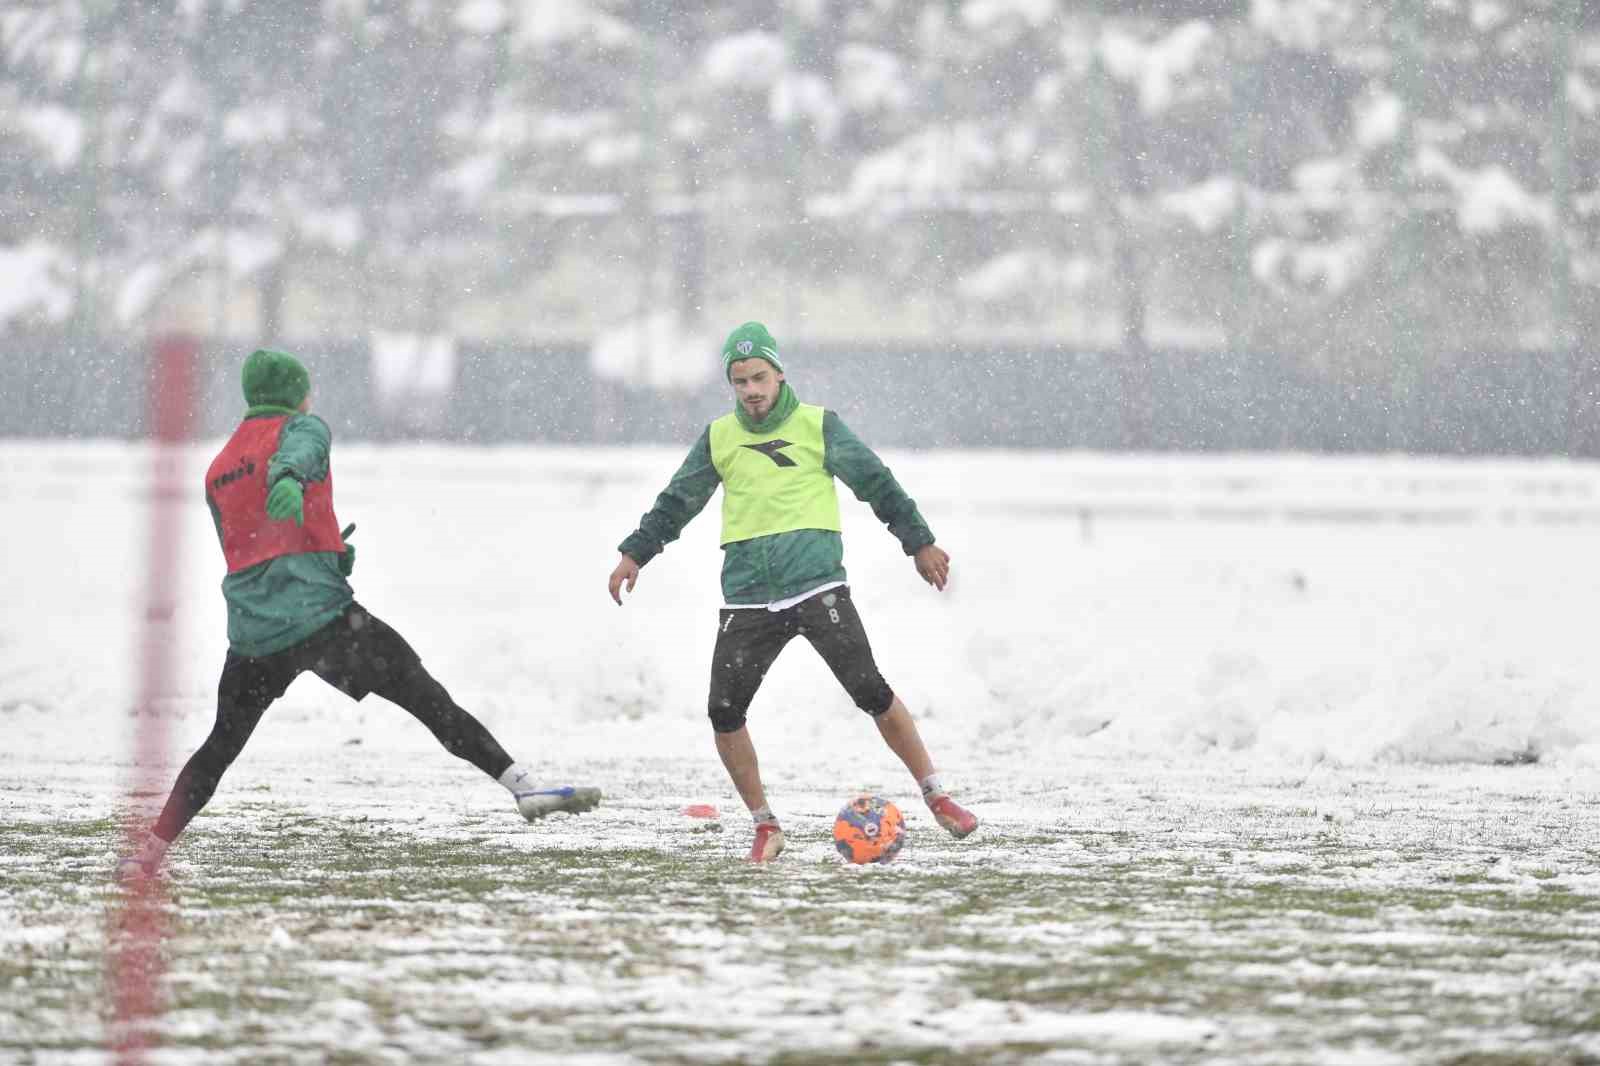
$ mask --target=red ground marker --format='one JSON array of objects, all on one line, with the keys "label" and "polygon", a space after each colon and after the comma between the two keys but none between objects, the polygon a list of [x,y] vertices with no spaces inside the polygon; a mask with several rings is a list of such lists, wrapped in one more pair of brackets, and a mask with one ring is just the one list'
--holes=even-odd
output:
[{"label": "red ground marker", "polygon": [[[150,825],[142,807],[150,795],[161,797],[170,783],[170,730],[159,701],[171,690],[178,653],[177,596],[184,500],[184,455],[195,421],[198,343],[191,337],[174,336],[158,339],[151,345],[145,431],[152,469],[144,602],[137,624],[140,629],[140,663],[124,848],[132,850]],[[167,931],[163,877],[141,879],[113,898],[106,968],[113,1011],[110,1047],[121,1066],[141,1064],[152,1042],[150,1027],[161,1009],[158,987],[163,967],[161,947]]]}]

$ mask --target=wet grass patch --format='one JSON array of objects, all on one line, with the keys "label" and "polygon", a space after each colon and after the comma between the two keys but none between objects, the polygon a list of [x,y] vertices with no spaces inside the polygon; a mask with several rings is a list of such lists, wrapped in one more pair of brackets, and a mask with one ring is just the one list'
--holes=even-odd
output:
[{"label": "wet grass patch", "polygon": [[[1503,840],[1458,832],[1464,844],[1415,845],[1433,830],[1398,813],[1329,831],[1316,805],[1230,804],[1203,825],[1173,828],[1181,808],[1154,808],[1144,829],[1106,831],[1016,823],[957,844],[919,823],[904,857],[888,868],[848,868],[828,848],[826,814],[796,820],[784,860],[765,870],[742,863],[743,831],[709,833],[646,806],[527,827],[502,810],[428,819],[329,815],[253,792],[218,816],[202,815],[174,853],[168,877],[164,1044],[266,1062],[318,1055],[363,1064],[395,1055],[451,1062],[485,1051],[577,1060],[590,1053],[654,1062],[1016,1063],[1064,1049],[1116,1063],[1203,1061],[1221,1050],[1239,1062],[1266,1062],[1376,1048],[1394,1056],[1509,1063],[1477,1036],[1514,1030],[1540,1051],[1528,1061],[1579,1062],[1600,1019],[1600,895],[1584,891],[1582,841],[1529,842],[1510,811]],[[0,954],[1,1058],[47,1047],[65,1055],[104,1041],[103,951],[111,864],[123,841],[117,820],[22,817],[3,827],[8,916],[21,925]]]}]

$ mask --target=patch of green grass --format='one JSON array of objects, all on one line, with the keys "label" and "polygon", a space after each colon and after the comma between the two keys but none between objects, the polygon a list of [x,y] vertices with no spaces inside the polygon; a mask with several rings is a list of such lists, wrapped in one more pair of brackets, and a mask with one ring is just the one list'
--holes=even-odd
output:
[{"label": "patch of green grass", "polygon": [[[1273,1034],[1273,1050],[1287,1056],[1365,1044],[1399,1055],[1472,1054],[1470,1046],[1435,1048],[1407,1021],[1426,1011],[1439,1031],[1532,1025],[1547,1054],[1595,1023],[1593,981],[1540,991],[1540,998],[1432,995],[1437,973],[1519,989],[1530,951],[1595,960],[1600,900],[1543,877],[1538,892],[1480,875],[1459,855],[1416,856],[1414,868],[1307,835],[1289,841],[1243,827],[1239,838],[1316,860],[1288,865],[1233,862],[1240,850],[1165,845],[1145,834],[1017,832],[983,842],[981,857],[939,837],[918,838],[901,862],[884,869],[845,868],[806,841],[771,870],[746,867],[736,850],[687,831],[666,837],[645,819],[610,831],[603,852],[557,830],[542,838],[512,835],[490,821],[453,835],[420,835],[401,825],[262,807],[256,828],[194,826],[169,874],[171,936],[164,946],[170,1007],[210,1023],[171,1039],[175,1048],[220,1049],[267,1061],[295,1057],[282,1038],[331,1003],[353,1001],[367,1008],[335,1024],[355,1027],[391,1051],[444,1058],[463,1048],[606,1051],[661,1063],[700,1061],[675,1047],[763,1047],[761,1015],[737,1008],[758,987],[765,1002],[823,1026],[868,1002],[889,1021],[882,1036],[772,1055],[772,1063],[1014,1063],[1054,1049],[1019,1030],[965,1045],[938,1039],[943,1002],[1062,1014],[1138,1011]],[[81,1015],[57,1047],[98,1047],[101,969],[109,856],[122,842],[117,821],[9,825],[0,840],[15,842],[16,907],[25,926],[67,926],[68,938],[0,955],[0,1009],[25,1021],[9,1050],[39,1043],[62,1010]],[[1118,1062],[1201,1060],[1213,1042],[1132,1048]],[[367,1063],[380,1056],[328,1046],[320,1057]],[[1043,863],[1044,850],[1069,840],[1083,850]],[[1235,1035],[1229,1051],[1250,1058],[1252,1037]],[[1281,823],[1284,812],[1267,806],[1260,817]],[[913,1040],[918,1020],[933,1034]]]}]

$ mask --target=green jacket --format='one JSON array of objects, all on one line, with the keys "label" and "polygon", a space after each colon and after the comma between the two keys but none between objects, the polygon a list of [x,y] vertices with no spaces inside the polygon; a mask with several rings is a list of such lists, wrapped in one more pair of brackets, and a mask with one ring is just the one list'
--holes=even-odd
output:
[{"label": "green jacket", "polygon": [[[237,654],[253,658],[269,655],[301,642],[339,616],[354,599],[353,590],[339,568],[339,552],[316,552],[279,556],[223,578],[222,589],[227,605],[227,625],[230,647]],[[321,481],[330,475],[331,430],[322,419],[274,407],[254,407],[247,412],[247,418],[293,415],[284,425],[277,450],[268,463],[268,484],[273,484],[282,473],[290,473],[305,481]],[[213,504],[210,508],[220,544],[222,536],[220,516]]]},{"label": "green jacket", "polygon": [[[842,536],[835,531],[804,529],[725,544],[721,580],[724,603],[745,605],[766,604],[789,598],[830,582],[845,580]],[[850,488],[894,534],[908,556],[935,540],[915,504],[880,458],[854,435],[831,409],[822,419],[827,471]],[[712,461],[708,426],[636,529],[618,547],[642,566],[661,552],[705,506],[721,483]]]}]

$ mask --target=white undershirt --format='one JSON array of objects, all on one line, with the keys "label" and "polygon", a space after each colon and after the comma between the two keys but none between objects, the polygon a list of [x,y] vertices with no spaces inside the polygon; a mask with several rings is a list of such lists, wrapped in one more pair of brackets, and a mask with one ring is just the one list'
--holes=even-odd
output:
[{"label": "white undershirt", "polygon": [[844,586],[846,581],[833,581],[819,586],[803,593],[778,601],[766,604],[723,604],[724,609],[765,609],[772,612],[779,612],[802,602],[820,593]]}]

